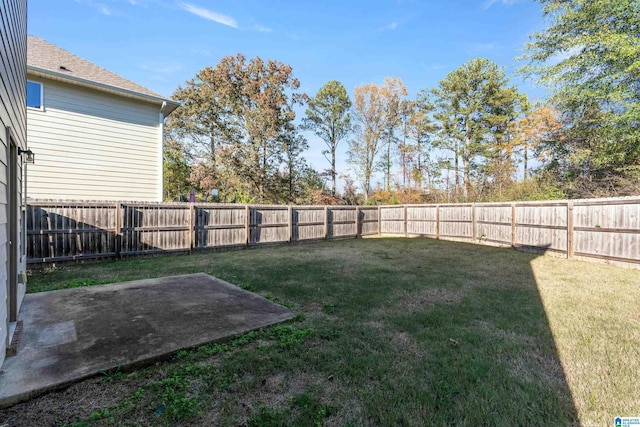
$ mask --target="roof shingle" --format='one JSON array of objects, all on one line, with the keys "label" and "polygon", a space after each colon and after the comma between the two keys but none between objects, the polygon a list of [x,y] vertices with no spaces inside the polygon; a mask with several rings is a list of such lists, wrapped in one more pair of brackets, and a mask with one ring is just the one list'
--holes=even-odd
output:
[{"label": "roof shingle", "polygon": [[119,75],[103,68],[89,61],[79,57],[63,49],[40,38],[29,35],[27,47],[27,66],[39,68],[59,74],[67,74],[74,77],[113,87],[127,90],[162,99],[167,98],[150,90]]}]

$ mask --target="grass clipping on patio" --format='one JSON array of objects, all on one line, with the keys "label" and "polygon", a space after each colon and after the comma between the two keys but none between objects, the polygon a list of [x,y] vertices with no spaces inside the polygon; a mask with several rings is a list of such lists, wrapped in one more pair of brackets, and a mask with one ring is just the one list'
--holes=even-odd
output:
[{"label": "grass clipping on patio", "polygon": [[366,239],[254,250],[141,259],[48,269],[29,278],[30,292],[203,271],[292,307],[300,315],[291,322],[241,336],[229,342],[178,353],[173,360],[133,373],[109,373],[1,412],[0,419],[22,425],[193,425],[329,425],[611,425],[615,416],[640,416],[637,387],[640,382],[640,272],[601,265],[533,255],[510,250],[425,239]]}]

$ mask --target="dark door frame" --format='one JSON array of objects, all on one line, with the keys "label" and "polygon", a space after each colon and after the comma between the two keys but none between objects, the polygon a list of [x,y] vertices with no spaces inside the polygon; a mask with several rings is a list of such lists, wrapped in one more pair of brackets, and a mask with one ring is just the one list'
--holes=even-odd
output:
[{"label": "dark door frame", "polygon": [[18,196],[18,173],[19,173],[17,147],[16,140],[13,135],[12,129],[7,127],[7,146],[6,150],[7,158],[7,247],[7,306],[8,321],[13,322],[17,321],[18,311],[18,277],[19,249],[18,212],[20,202]]}]

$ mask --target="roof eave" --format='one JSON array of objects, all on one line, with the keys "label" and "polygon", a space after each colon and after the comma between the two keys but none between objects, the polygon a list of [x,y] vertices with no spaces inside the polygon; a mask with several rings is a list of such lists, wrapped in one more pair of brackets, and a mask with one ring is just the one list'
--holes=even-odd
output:
[{"label": "roof eave", "polygon": [[42,68],[28,65],[27,71],[40,77],[51,78],[62,81],[72,82],[79,85],[130,98],[150,102],[156,104],[160,104],[163,114],[166,117],[182,104],[167,98],[158,97],[142,93],[85,79],[63,73],[57,72]]}]

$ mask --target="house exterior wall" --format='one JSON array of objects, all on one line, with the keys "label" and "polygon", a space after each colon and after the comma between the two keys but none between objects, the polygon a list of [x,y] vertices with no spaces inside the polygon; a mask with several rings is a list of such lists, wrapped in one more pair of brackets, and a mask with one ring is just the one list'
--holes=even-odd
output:
[{"label": "house exterior wall", "polygon": [[[8,239],[11,230],[19,227],[18,223],[10,224],[8,181],[9,172],[15,169],[18,178],[17,192],[21,188],[20,181],[21,172],[17,158],[9,159],[10,138],[19,147],[26,148],[26,100],[25,96],[26,76],[26,30],[27,0],[5,0],[0,3],[0,153],[0,367],[4,361],[9,334],[8,290],[9,284],[9,254],[12,250],[20,260],[16,270],[23,271],[26,259],[18,257],[21,250],[18,244],[10,245]],[[18,304],[22,300],[26,287],[24,283],[17,288]],[[20,218],[19,203],[15,217]],[[20,200],[19,192],[15,199]],[[21,235],[18,241],[22,241]]]},{"label": "house exterior wall", "polygon": [[162,201],[162,120],[159,106],[55,80],[32,76],[28,76],[29,81],[43,83],[43,106],[42,110],[27,108],[28,127],[27,136],[29,147],[35,154],[36,163],[28,168],[28,197],[43,199],[84,200],[117,200]]}]

